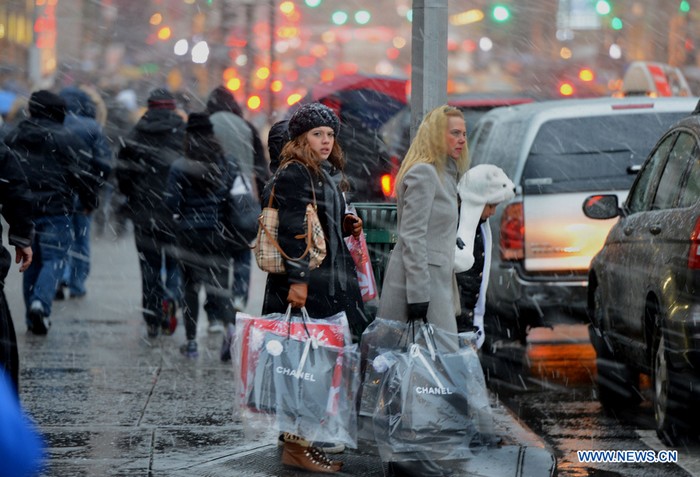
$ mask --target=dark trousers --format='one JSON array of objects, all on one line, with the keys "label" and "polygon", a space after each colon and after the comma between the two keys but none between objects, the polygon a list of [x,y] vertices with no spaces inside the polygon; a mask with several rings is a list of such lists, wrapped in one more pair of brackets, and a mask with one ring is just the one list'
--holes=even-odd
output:
[{"label": "dark trousers", "polygon": [[10,378],[14,386],[16,392],[19,393],[19,360],[16,335],[12,319],[3,289],[0,287],[0,364]]},{"label": "dark trousers", "polygon": [[188,340],[196,339],[196,335],[199,309],[199,290],[203,285],[206,295],[204,306],[210,322],[215,320],[227,323],[234,322],[235,313],[233,305],[233,296],[231,288],[231,279],[229,271],[228,260],[222,257],[208,256],[202,256],[201,260],[193,261],[183,260],[181,263],[183,275],[184,298],[183,317],[185,324],[186,336]]},{"label": "dark trousers", "polygon": [[144,233],[139,228],[135,228],[135,240],[138,253],[142,282],[142,303],[144,320],[149,324],[160,324],[162,316],[163,302],[166,298],[172,300],[179,305],[182,299],[181,282],[181,273],[178,261],[168,251],[168,245],[156,236]]}]

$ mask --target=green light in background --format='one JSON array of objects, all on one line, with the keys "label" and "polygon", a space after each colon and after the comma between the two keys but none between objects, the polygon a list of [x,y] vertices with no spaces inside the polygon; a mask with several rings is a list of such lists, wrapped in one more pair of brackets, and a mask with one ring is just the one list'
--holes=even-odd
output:
[{"label": "green light in background", "polygon": [[686,0],[682,0],[680,3],[679,7],[679,11],[683,13],[688,13],[690,10],[690,5],[688,1]]},{"label": "green light in background", "polygon": [[305,0],[305,4],[309,7],[313,8],[317,7],[321,4],[321,0]]},{"label": "green light in background", "polygon": [[509,9],[505,6],[501,5],[494,5],[492,12],[492,16],[495,21],[499,22],[503,22],[507,21],[510,17],[510,13]]},{"label": "green light in background", "polygon": [[356,12],[354,16],[355,20],[358,24],[363,25],[367,24],[371,19],[371,15],[368,11],[364,10],[361,10]]},{"label": "green light in background", "polygon": [[621,19],[617,17],[614,17],[611,21],[611,28],[615,30],[621,30],[623,27],[623,23]]},{"label": "green light in background", "polygon": [[332,21],[335,25],[342,25],[346,23],[348,19],[348,15],[346,12],[342,11],[337,11],[333,13],[331,17]]}]

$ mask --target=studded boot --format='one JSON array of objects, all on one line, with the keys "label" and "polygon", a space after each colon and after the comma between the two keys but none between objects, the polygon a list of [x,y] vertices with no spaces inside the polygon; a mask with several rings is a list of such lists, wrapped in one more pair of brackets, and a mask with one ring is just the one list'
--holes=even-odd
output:
[{"label": "studded boot", "polygon": [[282,455],[282,464],[293,467],[313,472],[326,473],[334,473],[339,471],[343,465],[342,461],[334,461],[329,459],[320,449],[312,447],[307,447],[291,442],[285,442]]}]

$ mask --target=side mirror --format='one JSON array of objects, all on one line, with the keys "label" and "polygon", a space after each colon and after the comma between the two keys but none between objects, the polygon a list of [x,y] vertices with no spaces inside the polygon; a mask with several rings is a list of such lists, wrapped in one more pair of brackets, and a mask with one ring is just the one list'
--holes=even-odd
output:
[{"label": "side mirror", "polygon": [[593,219],[610,219],[619,216],[620,212],[617,195],[612,194],[607,195],[594,195],[586,198],[583,204],[583,211],[586,216]]}]

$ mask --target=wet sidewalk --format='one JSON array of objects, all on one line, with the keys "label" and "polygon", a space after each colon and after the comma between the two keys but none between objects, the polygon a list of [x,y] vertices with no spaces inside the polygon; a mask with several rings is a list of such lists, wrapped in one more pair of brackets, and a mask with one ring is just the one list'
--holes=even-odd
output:
[{"label": "wet sidewalk", "polygon": [[[92,266],[87,295],[80,299],[54,302],[51,329],[46,337],[26,333],[21,292],[21,277],[14,265],[7,280],[6,291],[17,331],[21,366],[21,396],[23,405],[40,427],[48,445],[47,477],[108,476],[188,477],[193,476],[282,476],[313,475],[282,467],[274,431],[261,440],[246,440],[242,424],[234,420],[232,407],[234,386],[231,364],[219,362],[222,334],[207,335],[206,320],[200,320],[199,337],[200,357],[191,361],[180,355],[178,348],[184,341],[184,328],[179,326],[174,336],[148,340],[140,310],[140,277],[133,239],[129,236],[118,240],[110,238],[93,239]],[[555,474],[555,457],[539,438],[523,426],[493,397],[497,433],[505,439],[500,447],[480,451],[467,464],[465,475],[494,477],[509,476],[547,477]],[[381,463],[370,443],[362,442],[358,449],[350,449],[336,457],[345,462],[344,471],[336,475],[379,477],[384,475]],[[255,269],[248,313],[259,313],[264,280],[263,273]]]}]

